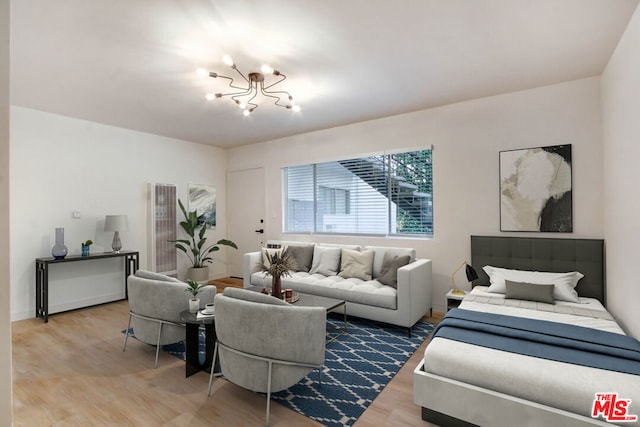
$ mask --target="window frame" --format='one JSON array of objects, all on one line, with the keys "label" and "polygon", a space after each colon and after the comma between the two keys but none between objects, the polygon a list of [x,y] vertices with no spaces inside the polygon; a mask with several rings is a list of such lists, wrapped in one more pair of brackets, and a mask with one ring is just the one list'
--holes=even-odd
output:
[{"label": "window frame", "polygon": [[[330,160],[317,163],[285,166],[281,168],[282,192],[282,234],[331,235],[395,238],[430,239],[434,238],[433,201],[433,146],[423,146],[409,149],[401,149],[343,159]],[[333,192],[333,206],[332,215],[350,215],[353,211],[351,202],[359,197],[351,190],[337,186],[333,187],[324,183],[318,184],[318,166],[344,162],[363,161],[381,156],[384,160],[386,179],[386,193],[375,189],[386,201],[386,232],[328,231],[319,228],[324,227],[331,227],[332,225],[323,223],[324,218],[319,222],[318,215],[327,215],[326,211],[319,214],[320,193],[320,187]],[[396,232],[401,208],[405,217],[410,214],[399,206],[398,199],[394,200],[399,190],[394,193],[392,187],[390,160],[393,156],[402,154],[411,155],[415,154],[427,156],[429,167],[422,170],[427,172],[420,176],[423,186],[430,188],[429,192],[414,190],[413,194],[420,194],[412,197],[424,197],[423,202],[426,207],[426,217],[422,207],[418,224],[419,232]],[[307,184],[312,181],[313,191],[309,191],[307,195],[313,194],[313,201],[289,198],[290,190],[290,171],[295,168],[311,167],[312,180],[306,179]],[[306,229],[298,229],[290,223],[296,219],[294,213],[298,211],[297,207],[306,203],[311,206],[313,220],[308,222],[311,226]],[[345,192],[345,213],[338,213],[337,195],[340,190]],[[362,176],[350,171],[359,180],[366,184]],[[371,208],[370,214],[375,216],[376,210]],[[423,222],[423,218],[430,218],[430,222]]]}]

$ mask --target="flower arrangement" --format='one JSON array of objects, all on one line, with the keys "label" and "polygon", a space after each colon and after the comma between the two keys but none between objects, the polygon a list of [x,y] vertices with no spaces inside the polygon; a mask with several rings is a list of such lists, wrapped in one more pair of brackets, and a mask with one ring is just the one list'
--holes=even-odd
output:
[{"label": "flower arrangement", "polygon": [[297,263],[285,250],[271,253],[267,252],[264,254],[268,263],[259,263],[257,267],[265,276],[268,274],[272,276],[272,295],[278,298],[281,298],[282,291],[281,290],[281,278],[283,277],[291,276],[291,271],[297,269]]}]

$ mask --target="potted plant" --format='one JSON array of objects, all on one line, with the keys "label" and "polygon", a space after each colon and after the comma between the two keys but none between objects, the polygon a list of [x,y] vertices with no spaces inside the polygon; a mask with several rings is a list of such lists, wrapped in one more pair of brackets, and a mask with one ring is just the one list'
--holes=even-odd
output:
[{"label": "potted plant", "polygon": [[81,254],[82,257],[89,257],[90,255],[90,245],[93,244],[92,240],[89,239],[82,243],[81,244],[82,253]]},{"label": "potted plant", "polygon": [[265,276],[268,274],[272,276],[272,282],[271,295],[276,297],[282,300],[281,278],[284,277],[291,276],[291,270],[295,270],[297,267],[296,261],[285,251],[268,252],[264,253],[268,263],[259,263],[257,266],[260,271],[262,271]]},{"label": "potted plant", "polygon": [[187,288],[184,290],[192,294],[193,298],[189,299],[189,312],[196,313],[199,309],[200,301],[197,296],[203,288],[205,286],[193,280],[189,279],[187,281]]},{"label": "potted plant", "polygon": [[189,239],[180,239],[172,241],[177,249],[185,253],[193,266],[188,271],[187,278],[198,281],[208,281],[208,264],[214,261],[211,254],[219,250],[221,245],[229,246],[237,250],[237,245],[232,241],[225,239],[221,239],[212,245],[206,246],[207,239],[205,236],[206,230],[206,226],[201,226],[200,231],[196,232],[199,225],[197,211],[195,210],[187,212],[180,199],[178,201],[179,207],[185,219],[179,223],[183,230],[188,235]]}]

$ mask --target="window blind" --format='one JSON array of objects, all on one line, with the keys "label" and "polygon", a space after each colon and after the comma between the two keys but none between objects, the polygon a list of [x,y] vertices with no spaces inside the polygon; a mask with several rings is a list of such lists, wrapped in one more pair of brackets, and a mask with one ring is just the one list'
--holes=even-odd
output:
[{"label": "window blind", "polygon": [[431,153],[430,149],[414,152],[398,153],[283,168],[283,223],[284,232],[311,233],[363,234],[374,235],[405,234],[433,235]]}]

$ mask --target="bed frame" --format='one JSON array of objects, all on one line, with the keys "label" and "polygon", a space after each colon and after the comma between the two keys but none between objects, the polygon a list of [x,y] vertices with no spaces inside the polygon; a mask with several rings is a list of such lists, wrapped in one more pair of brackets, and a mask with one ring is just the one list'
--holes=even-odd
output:
[{"label": "bed frame", "polygon": [[472,285],[489,285],[489,278],[482,268],[487,265],[518,270],[556,272],[580,271],[585,277],[580,280],[576,288],[578,295],[597,299],[606,307],[605,267],[604,252],[604,240],[598,239],[567,239],[471,236],[471,264],[477,272],[479,277]]},{"label": "bed frame", "polygon": [[[610,425],[599,420],[561,410],[429,373],[424,371],[424,358],[414,371],[414,402],[422,407],[422,419],[443,426],[519,426],[560,425],[565,426]],[[604,241],[600,239],[576,239],[476,236],[471,236],[471,263],[480,276],[472,285],[489,285],[489,279],[482,269],[485,265],[522,270],[559,272],[578,271],[585,275],[576,288],[579,295],[598,299],[605,305],[606,298],[604,251]]]}]

